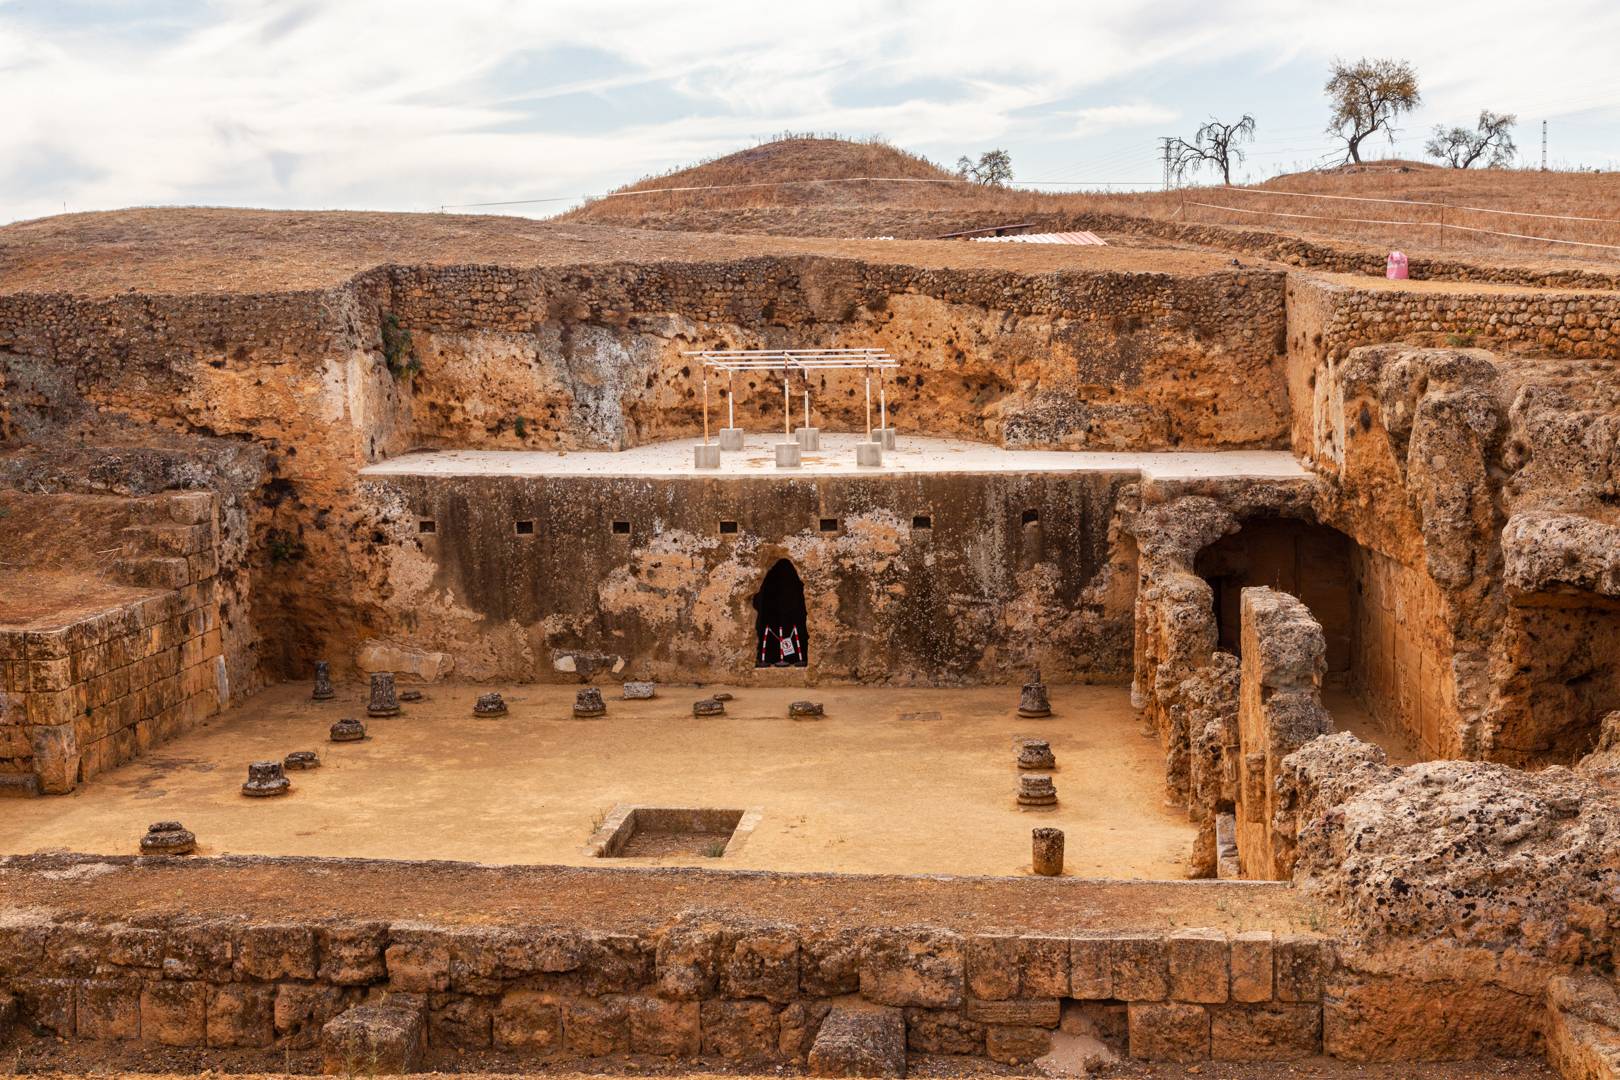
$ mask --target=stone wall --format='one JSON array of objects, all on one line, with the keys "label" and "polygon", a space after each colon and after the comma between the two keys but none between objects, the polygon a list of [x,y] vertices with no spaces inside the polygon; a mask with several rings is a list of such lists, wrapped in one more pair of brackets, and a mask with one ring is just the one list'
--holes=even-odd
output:
[{"label": "stone wall", "polygon": [[1083,1023],[1135,1058],[1162,1061],[1301,1059],[1321,1053],[1324,1035],[1323,986],[1333,962],[1329,943],[1314,935],[1188,929],[1070,935],[964,934],[915,925],[824,930],[694,913],[654,932],[603,932],[579,926],[456,926],[424,918],[397,921],[144,919],[128,922],[0,920],[0,992],[16,995],[23,1028],[44,1037],[228,1050],[272,1049],[289,1055],[316,1047],[323,1025],[356,1003],[385,1000],[425,1015],[428,1044],[446,1066],[464,1052],[505,1052],[527,1060],[613,1059],[629,1054],[769,1065],[803,1062],[831,1005],[849,995],[902,1016],[909,1050],[1026,1063],[1047,1052],[1061,1024]]},{"label": "stone wall", "polygon": [[1239,694],[1235,834],[1241,871],[1245,877],[1289,881],[1293,872],[1296,825],[1293,807],[1277,784],[1286,757],[1312,739],[1329,732],[1333,725],[1321,702],[1320,691],[1326,668],[1326,648],[1321,626],[1297,598],[1262,586],[1242,590],[1242,644]]},{"label": "stone wall", "polygon": [[362,492],[390,539],[375,568],[383,637],[450,654],[458,674],[479,679],[573,679],[588,668],[616,677],[678,682],[755,679],[755,595],[772,564],[788,558],[805,586],[809,668],[796,679],[942,685],[1019,680],[1035,665],[1059,680],[1122,680],[1128,672],[1133,564],[1110,540],[1116,502],[1135,472],[731,478],[373,476]]},{"label": "stone wall", "polygon": [[[139,500],[58,496],[0,496],[4,516],[28,515],[30,533],[51,532],[53,546],[3,545],[24,594],[50,597],[51,610],[0,628],[0,781],[0,792],[66,794],[78,783],[113,768],[216,713],[228,696],[216,591],[217,555],[216,503],[211,494],[193,493]],[[112,541],[110,582],[82,566],[60,567],[62,558],[86,559],[90,545]]]}]

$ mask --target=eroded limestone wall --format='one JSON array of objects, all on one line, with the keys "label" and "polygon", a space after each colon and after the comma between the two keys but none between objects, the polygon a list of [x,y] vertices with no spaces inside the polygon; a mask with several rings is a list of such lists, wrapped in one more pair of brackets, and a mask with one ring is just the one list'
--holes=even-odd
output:
[{"label": "eroded limestone wall", "polygon": [[1333,723],[1321,703],[1320,691],[1327,664],[1323,629],[1299,599],[1263,586],[1242,590],[1242,644],[1239,697],[1235,826],[1240,869],[1245,877],[1274,880],[1291,880],[1295,858],[1296,809],[1278,784],[1286,756],[1331,729]]},{"label": "eroded limestone wall", "polygon": [[[44,458],[93,451],[94,461],[65,490],[139,489],[150,479],[129,449],[160,441],[191,461],[184,483],[221,489],[232,532],[224,639],[234,687],[250,689],[266,678],[304,676],[317,657],[346,668],[360,642],[397,631],[398,621],[374,586],[393,542],[358,492],[358,469],[413,447],[610,448],[699,432],[702,379],[682,350],[708,346],[886,345],[905,365],[889,394],[900,430],[967,435],[1029,447],[1215,447],[1280,445],[1289,427],[1280,375],[1283,328],[1282,275],[1249,269],[1196,276],[1064,273],[1037,276],[797,258],[698,264],[603,265],[516,271],[492,267],[386,268],[330,290],[249,296],[225,293],[91,298],[31,294],[0,296],[0,434],[5,446]],[[827,428],[857,429],[865,423],[859,382],[830,380],[814,387],[817,415]],[[777,392],[763,385],[738,388],[739,421],[766,430],[780,422]],[[223,440],[247,449],[227,479],[212,468]],[[0,475],[53,473],[50,460],[19,471],[6,462]],[[717,420],[724,400],[714,385]]]},{"label": "eroded limestone wall", "polygon": [[378,476],[367,480],[365,496],[388,540],[373,571],[382,637],[450,653],[458,674],[474,678],[565,679],[586,668],[620,677],[671,681],[751,679],[756,657],[753,597],[776,560],[791,559],[804,585],[808,616],[809,678],[933,685],[1017,680],[1035,665],[1057,680],[1117,680],[1128,673],[1133,566],[1130,551],[1115,551],[1109,539],[1117,497],[1135,475],[1034,473],[791,478],[489,477]]}]

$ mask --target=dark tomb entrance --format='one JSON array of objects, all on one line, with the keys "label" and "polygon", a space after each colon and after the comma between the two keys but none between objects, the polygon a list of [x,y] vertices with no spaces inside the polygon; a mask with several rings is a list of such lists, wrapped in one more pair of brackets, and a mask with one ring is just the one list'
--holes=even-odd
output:
[{"label": "dark tomb entrance", "polygon": [[770,568],[752,602],[756,612],[756,666],[806,666],[808,653],[807,611],[802,581],[790,560],[780,559]]}]

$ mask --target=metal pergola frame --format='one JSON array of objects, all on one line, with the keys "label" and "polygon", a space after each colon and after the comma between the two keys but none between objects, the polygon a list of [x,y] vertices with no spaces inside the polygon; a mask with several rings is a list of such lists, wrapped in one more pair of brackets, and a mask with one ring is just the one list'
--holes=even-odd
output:
[{"label": "metal pergola frame", "polygon": [[878,371],[880,428],[886,428],[886,373],[900,365],[882,348],[849,348],[838,349],[735,350],[687,350],[682,355],[701,359],[703,366],[704,445],[710,442],[708,377],[711,370],[726,373],[728,378],[728,428],[734,428],[735,374],[740,371],[782,371],[784,403],[784,435],[792,439],[791,376],[796,368],[804,382],[804,427],[810,428],[810,409],[809,372],[815,370],[865,370],[867,438],[871,437],[872,371]]}]

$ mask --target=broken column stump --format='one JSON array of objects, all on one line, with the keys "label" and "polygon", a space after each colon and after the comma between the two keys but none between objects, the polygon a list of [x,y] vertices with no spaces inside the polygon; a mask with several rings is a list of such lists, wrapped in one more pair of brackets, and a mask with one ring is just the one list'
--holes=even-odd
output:
[{"label": "broken column stump", "polygon": [[142,855],[188,855],[194,853],[196,845],[195,835],[176,820],[151,823],[146,834],[141,838],[139,846]]},{"label": "broken column stump", "polygon": [[576,694],[576,700],[573,706],[573,715],[577,718],[593,718],[603,716],[607,711],[604,699],[599,688],[592,686],[580,688]]},{"label": "broken column stump", "polygon": [[320,1039],[324,1074],[332,1075],[371,1076],[402,1074],[421,1069],[425,1024],[420,1010],[401,1005],[365,1004],[350,1008],[322,1026]]},{"label": "broken column stump", "polygon": [[1032,769],[1049,770],[1055,767],[1055,759],[1047,739],[1024,739],[1019,746],[1017,758],[1017,768],[1028,770]]},{"label": "broken column stump", "polygon": [[724,715],[725,707],[723,702],[714,698],[697,700],[693,705],[693,717],[708,717]]},{"label": "broken column stump", "polygon": [[396,694],[395,677],[392,672],[380,672],[370,675],[370,694],[367,709],[368,717],[391,717],[399,715],[401,711]]},{"label": "broken column stump", "polygon": [[654,683],[650,681],[626,681],[622,686],[622,695],[625,700],[646,700],[653,699],[656,695],[656,688]]},{"label": "broken column stump", "polygon": [[330,680],[329,662],[322,660],[315,663],[314,685],[311,696],[313,700],[322,701],[332,699],[336,694]]},{"label": "broken column stump", "polygon": [[1035,874],[1043,876],[1058,876],[1062,874],[1064,862],[1065,836],[1062,830],[1048,827],[1043,827],[1032,830],[1032,867]]},{"label": "broken column stump", "polygon": [[1039,718],[1049,716],[1051,711],[1045,684],[1041,681],[1041,671],[1037,668],[1032,673],[1031,680],[1022,687],[1018,709],[1018,715],[1027,718]]},{"label": "broken column stump", "polygon": [[476,717],[489,718],[504,716],[509,712],[502,695],[497,692],[488,692],[480,695],[476,700],[472,711]]},{"label": "broken column stump", "polygon": [[329,730],[329,739],[334,742],[349,742],[363,740],[366,736],[366,730],[363,722],[355,718],[341,718],[332,724]]},{"label": "broken column stump", "polygon": [[248,771],[248,778],[241,788],[242,795],[253,797],[268,797],[284,795],[290,789],[290,782],[284,774],[281,762],[275,761],[251,762]]},{"label": "broken column stump", "polygon": [[804,701],[795,701],[790,704],[788,712],[789,718],[798,720],[809,719],[820,719],[824,714],[824,707],[820,702]]},{"label": "broken column stump", "polygon": [[905,1077],[907,1068],[905,1019],[902,1009],[861,1003],[834,1005],[819,1030],[808,1056],[808,1073],[817,1077]]},{"label": "broken column stump", "polygon": [[1046,774],[1029,773],[1020,776],[1020,787],[1016,802],[1023,806],[1051,806],[1056,804],[1057,796],[1051,776]]},{"label": "broken column stump", "polygon": [[284,771],[301,771],[319,768],[321,763],[317,754],[313,750],[292,751],[284,757],[283,764]]}]

